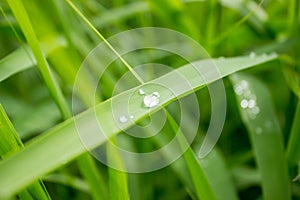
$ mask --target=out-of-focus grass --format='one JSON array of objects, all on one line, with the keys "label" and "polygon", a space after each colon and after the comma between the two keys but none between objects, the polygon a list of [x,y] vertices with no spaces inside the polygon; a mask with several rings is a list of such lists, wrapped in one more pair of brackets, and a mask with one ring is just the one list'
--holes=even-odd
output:
[{"label": "out-of-focus grass", "polygon": [[[266,114],[261,108],[257,122],[249,121],[237,114],[239,108],[243,117],[243,110],[236,101],[229,82],[225,80],[228,106],[225,126],[217,150],[199,162],[217,199],[233,199],[236,194],[242,199],[279,199],[300,198],[300,187],[298,181],[290,183],[299,174],[298,167],[300,147],[298,140],[299,136],[298,124],[299,106],[296,107],[299,96],[299,27],[300,21],[299,0],[267,0],[263,1],[245,0],[232,1],[222,0],[191,1],[187,0],[165,1],[89,0],[85,1],[75,0],[73,2],[106,38],[123,30],[146,26],[156,26],[170,28],[186,34],[196,40],[213,56],[233,56],[248,55],[253,50],[257,55],[275,51],[279,53],[281,62],[277,61],[247,70],[245,74],[251,74],[265,83],[257,83],[255,91],[258,100],[263,99],[261,103],[267,107],[274,103],[274,111]],[[60,0],[42,1],[33,1],[8,1],[18,7],[22,2],[31,24],[25,23],[26,18],[20,16],[23,12],[12,12],[6,2],[0,3],[6,17],[0,16],[0,100],[25,144],[25,150],[15,156],[4,158],[0,165],[12,169],[7,163],[23,163],[21,159],[28,159],[33,161],[19,167],[20,177],[15,177],[16,183],[24,178],[27,172],[21,173],[22,169],[30,166],[28,173],[33,175],[34,179],[26,179],[26,184],[22,183],[18,190],[36,178],[49,174],[43,179],[51,197],[55,199],[67,198],[72,199],[107,199],[108,194],[112,198],[155,199],[191,199],[201,196],[201,183],[198,190],[194,188],[195,178],[201,174],[191,170],[187,164],[196,161],[186,156],[186,160],[181,158],[169,167],[154,172],[142,174],[127,174],[109,169],[90,157],[86,157],[79,168],[71,160],[79,156],[85,149],[78,149],[79,142],[65,133],[73,131],[70,120],[58,125],[70,115],[64,114],[63,120],[59,115],[54,103],[45,86],[54,80],[62,94],[54,99],[58,105],[64,104],[65,113],[70,105],[69,101],[76,74],[81,62],[101,40],[94,33],[65,2]],[[97,95],[97,102],[109,98],[118,79],[127,70],[116,63],[111,66],[101,80],[102,92]],[[144,62],[161,62],[175,68],[181,65],[176,58],[160,52],[150,56],[142,51],[123,57],[137,65]],[[201,114],[201,123],[189,119],[190,123],[199,123],[199,131],[196,141],[203,141],[200,133],[207,129],[210,117],[208,92],[204,89],[197,92]],[[91,80],[88,75],[82,83],[79,98],[85,106],[91,106],[90,101]],[[252,66],[250,59],[224,61],[219,64],[221,72],[227,75],[233,73],[224,66]],[[262,129],[261,135],[254,134],[258,123],[268,119],[277,124],[273,135]],[[116,142],[125,140],[132,149],[148,149],[148,140],[143,142],[133,140],[126,137],[117,137]],[[39,74],[31,68],[36,66],[39,71],[43,65],[52,69],[53,77],[43,82]],[[6,181],[13,186],[14,176],[1,171],[0,183]],[[59,131],[61,135],[36,137],[51,127],[55,128],[47,133]],[[33,160],[43,160],[42,168],[34,169],[36,165]],[[156,137],[157,141],[150,141],[159,146],[164,144],[163,138]],[[265,99],[266,92],[258,92],[262,89],[266,90],[265,84],[270,92],[270,97]],[[195,141],[192,148],[198,151],[198,145]],[[289,178],[285,164],[286,157],[288,162]],[[231,194],[222,191],[225,187],[231,190]],[[20,41],[16,36],[10,25],[13,25]],[[176,111],[171,109],[172,115],[180,115]],[[99,68],[96,60],[91,65]],[[172,127],[167,127],[165,131],[172,132]],[[57,148],[55,153],[47,150]],[[121,177],[118,186],[118,172]],[[56,89],[51,89],[52,97]],[[189,155],[193,157],[193,152],[189,150]],[[60,166],[60,170],[50,173]],[[86,164],[92,169],[87,171]],[[120,189],[123,194],[116,194]],[[223,189],[221,183],[226,183]],[[26,199],[26,194],[20,199]]]}]

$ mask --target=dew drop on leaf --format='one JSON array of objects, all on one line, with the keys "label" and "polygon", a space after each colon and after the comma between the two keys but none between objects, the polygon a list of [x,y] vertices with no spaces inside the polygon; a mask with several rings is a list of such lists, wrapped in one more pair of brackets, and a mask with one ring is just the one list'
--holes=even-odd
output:
[{"label": "dew drop on leaf", "polygon": [[121,116],[120,118],[119,116],[119,121],[122,123],[126,123],[128,120],[129,119],[125,116]]},{"label": "dew drop on leaf", "polygon": [[256,53],[255,52],[251,52],[249,55],[250,58],[255,58],[256,57]]},{"label": "dew drop on leaf", "polygon": [[159,98],[160,96],[158,92],[153,92],[152,94],[148,95],[147,94],[144,98],[144,102],[143,100],[145,106],[149,108],[157,106],[159,102]]}]

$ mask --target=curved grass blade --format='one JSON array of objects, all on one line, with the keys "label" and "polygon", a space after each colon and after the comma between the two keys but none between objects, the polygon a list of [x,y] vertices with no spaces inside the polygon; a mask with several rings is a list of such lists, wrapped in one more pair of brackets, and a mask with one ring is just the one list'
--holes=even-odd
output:
[{"label": "curved grass blade", "polygon": [[239,110],[243,121],[248,131],[249,136],[251,140],[256,162],[262,179],[261,180],[264,200],[283,199],[291,199],[290,183],[288,173],[287,165],[284,153],[283,140],[281,130],[274,111],[272,105],[269,91],[260,81],[246,74],[235,74],[230,77],[232,82],[233,83],[237,98]]},{"label": "curved grass blade", "polygon": [[60,173],[60,174],[55,173],[53,174],[48,175],[42,179],[45,182],[50,182],[63,185],[68,186],[86,193],[90,192],[89,191],[89,187],[86,182],[82,179],[78,178],[74,176],[69,175]]},{"label": "curved grass blade", "polygon": [[[93,109],[89,109],[71,119],[67,120],[51,129],[29,143],[24,150],[0,162],[0,197],[6,197],[14,194],[41,176],[72,160],[88,150],[83,145],[77,132],[78,125],[86,130],[86,133],[93,137],[96,135],[99,140],[94,140],[88,144],[88,148],[93,148],[105,142],[106,138],[99,138],[97,120],[108,138],[122,131],[116,124],[112,112],[111,103],[112,99],[118,104],[117,107],[123,108],[124,101],[133,94],[132,98],[141,98],[135,91],[138,88],[132,88],[106,101],[99,104]],[[208,60],[203,60],[187,65],[154,80],[149,83],[149,87],[155,87],[154,91],[160,91],[161,99],[161,105],[166,105],[179,97],[186,95],[208,84],[198,73],[197,69],[201,69],[204,64],[207,68],[214,63],[220,72],[220,78],[224,77],[237,71],[244,69],[275,59],[277,55],[268,55],[266,56],[256,56],[255,58],[241,57],[222,59],[217,59],[212,62]],[[180,87],[180,82],[173,78],[178,72],[190,82],[191,88],[183,91],[178,96],[170,95],[168,89],[164,88],[156,88],[158,84],[163,83],[168,87]],[[160,109],[158,107],[149,110],[141,108],[139,102],[133,102],[131,107],[137,114],[135,118],[136,121],[148,116],[149,112],[154,112]],[[129,122],[124,128],[130,127],[133,123]],[[95,112],[97,117],[96,125],[94,122]],[[22,166],[22,168],[17,170],[17,166]],[[209,81],[214,82],[216,78]]]},{"label": "curved grass blade", "polygon": [[24,46],[24,47],[19,48],[4,58],[0,60],[0,82],[4,80],[17,73],[32,67],[37,64],[36,63],[35,59],[31,59],[30,57],[33,57],[32,52],[30,51],[28,46]]},{"label": "curved grass blade", "polygon": [[[33,67],[37,65],[37,64],[36,60],[29,46],[25,45],[24,45],[15,50],[0,60],[0,82],[1,82],[13,75],[20,72]],[[65,40],[58,36],[57,37],[45,42],[42,45],[46,55],[50,54],[52,51],[58,47],[66,45],[65,44]]]}]

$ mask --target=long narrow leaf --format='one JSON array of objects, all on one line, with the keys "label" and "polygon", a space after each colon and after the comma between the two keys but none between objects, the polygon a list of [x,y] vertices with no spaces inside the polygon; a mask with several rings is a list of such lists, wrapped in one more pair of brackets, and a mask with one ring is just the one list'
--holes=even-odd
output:
[{"label": "long narrow leaf", "polygon": [[[121,131],[120,127],[116,124],[112,112],[111,107],[112,99],[115,103],[117,108],[123,109],[126,104],[129,97],[133,98],[133,102],[131,106],[135,114],[135,121],[147,116],[151,112],[159,110],[159,106],[153,109],[146,109],[140,106],[141,102],[140,96],[135,92],[137,88],[133,88],[97,105],[94,109],[90,109],[76,116],[72,119],[67,120],[48,131],[38,138],[28,144],[26,148],[17,154],[10,157],[0,163],[0,197],[10,196],[19,191],[36,179],[56,168],[70,161],[86,151],[81,141],[76,128],[80,129],[84,128],[86,134],[92,138],[86,145],[89,148],[93,148],[101,144],[107,140],[106,138],[116,134]],[[214,62],[207,60],[198,61],[180,68],[176,71],[171,72],[150,82],[148,86],[160,92],[161,100],[161,105],[165,105],[171,102],[178,97],[174,95],[170,95],[169,90],[164,87],[156,88],[162,82],[169,88],[176,87],[180,88],[181,83],[174,79],[174,75],[180,73],[184,78],[190,82],[191,88],[182,90],[178,96],[184,96],[208,84],[199,74],[197,70],[202,69],[203,65],[213,67],[213,62],[220,72],[220,78],[224,77],[237,71],[269,61],[277,57],[275,55],[257,56],[255,58],[243,57],[213,60]],[[133,122],[127,122],[122,129],[127,128],[131,126]],[[105,137],[99,133],[98,121],[102,129],[100,132],[105,133]],[[212,82],[219,78],[215,78],[208,81]],[[17,166],[22,166],[22,169],[17,169]],[[97,120],[94,118],[96,113]]]},{"label": "long narrow leaf", "polygon": [[33,54],[35,57],[41,73],[50,92],[56,103],[63,114],[64,117],[69,116],[71,115],[67,108],[68,108],[68,106],[59,87],[57,82],[56,82],[46,59],[42,50],[39,42],[35,33],[28,15],[25,9],[21,0],[9,0],[7,1],[15,16],[22,30],[31,49]]},{"label": "long narrow leaf", "polygon": [[283,140],[282,134],[272,106],[272,101],[268,89],[260,81],[249,75],[242,74],[238,75],[236,74],[231,76],[232,83],[233,82],[238,102],[239,110],[243,121],[248,131],[257,164],[261,175],[263,195],[265,200],[284,199],[291,199],[290,188],[287,165],[284,153]]},{"label": "long narrow leaf", "polygon": [[[0,125],[1,129],[0,134],[1,138],[0,143],[0,157],[4,157],[8,155],[6,154],[11,154],[15,153],[20,150],[23,146],[23,144],[16,131],[10,121],[3,108],[1,104],[0,105]],[[50,199],[50,197],[44,187],[43,183],[39,181],[36,181],[26,188],[26,190],[20,192],[18,196],[22,200],[37,199],[46,200]]]},{"label": "long narrow leaf", "polygon": [[300,122],[299,124],[300,118],[300,103],[298,102],[294,119],[292,127],[288,144],[287,149],[287,158],[289,163],[291,167],[295,165],[299,162],[300,158],[300,148],[299,144],[300,138]]}]

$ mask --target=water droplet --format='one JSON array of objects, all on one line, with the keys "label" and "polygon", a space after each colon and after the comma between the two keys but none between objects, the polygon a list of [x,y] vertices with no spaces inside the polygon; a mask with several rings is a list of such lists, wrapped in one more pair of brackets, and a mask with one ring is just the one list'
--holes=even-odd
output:
[{"label": "water droplet", "polygon": [[139,89],[138,92],[140,95],[144,95],[145,93],[144,89]]},{"label": "water droplet", "polygon": [[236,85],[234,88],[234,90],[237,95],[241,95],[243,92],[243,90],[241,86],[240,85]]},{"label": "water droplet", "polygon": [[125,116],[121,116],[120,118],[119,116],[119,121],[122,123],[126,123],[128,120],[129,119]]},{"label": "water droplet", "polygon": [[244,99],[243,99],[240,104],[242,108],[247,108],[248,106],[248,100]]},{"label": "water droplet", "polygon": [[249,98],[254,100],[255,102],[257,99],[256,95],[252,94],[249,96]]},{"label": "water droplet", "polygon": [[160,94],[157,92],[153,92],[152,94],[158,97],[160,97]]},{"label": "water droplet", "polygon": [[248,82],[244,80],[243,79],[240,83],[240,84],[242,88],[243,89],[247,89],[248,87]]},{"label": "water droplet", "polygon": [[245,89],[247,90],[244,90],[244,94],[242,94],[246,97],[250,98],[251,94],[251,91],[249,89]]},{"label": "water droplet", "polygon": [[262,129],[261,127],[257,127],[255,130],[256,134],[261,134],[263,130]]},{"label": "water droplet", "polygon": [[250,58],[255,58],[256,57],[256,53],[255,52],[251,52],[249,55]]},{"label": "water droplet", "polygon": [[260,111],[260,108],[257,106],[255,106],[252,110],[253,114],[257,115]]},{"label": "water droplet", "polygon": [[135,117],[132,115],[130,115],[130,119],[133,119]]},{"label": "water droplet", "polygon": [[266,58],[268,55],[265,53],[263,53],[262,56],[264,58]]},{"label": "water droplet", "polygon": [[218,60],[223,61],[225,60],[225,57],[219,57]]},{"label": "water droplet", "polygon": [[149,108],[157,106],[159,102],[159,98],[160,96],[158,92],[153,92],[152,94],[148,95],[147,94],[144,98],[144,105]]},{"label": "water droplet", "polygon": [[271,128],[273,125],[272,121],[267,121],[265,124],[266,128]]},{"label": "water droplet", "polygon": [[251,98],[248,102],[248,107],[250,108],[254,108],[255,104],[256,106],[256,101],[252,99]]}]

